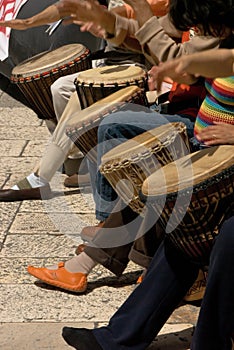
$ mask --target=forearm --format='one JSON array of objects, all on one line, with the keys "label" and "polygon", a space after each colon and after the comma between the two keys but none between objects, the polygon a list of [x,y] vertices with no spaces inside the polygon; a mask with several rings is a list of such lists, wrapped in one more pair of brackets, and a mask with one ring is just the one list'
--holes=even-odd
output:
[{"label": "forearm", "polygon": [[181,62],[178,66],[178,72],[186,72],[190,74],[212,78],[219,77],[225,77],[230,76],[234,74],[234,49],[230,50],[231,49],[220,49],[216,50],[211,50],[200,53],[187,56],[181,58]]},{"label": "forearm", "polygon": [[57,8],[56,4],[50,6],[43,11],[27,19],[23,19],[22,21],[24,22],[27,27],[27,28],[36,27],[47,24],[55,22],[61,18],[61,17]]}]

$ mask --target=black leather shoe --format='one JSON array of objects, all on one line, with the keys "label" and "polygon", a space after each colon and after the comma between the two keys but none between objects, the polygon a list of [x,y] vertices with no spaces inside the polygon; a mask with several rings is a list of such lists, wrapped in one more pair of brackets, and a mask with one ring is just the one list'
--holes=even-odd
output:
[{"label": "black leather shoe", "polygon": [[49,185],[48,185],[36,188],[23,189],[19,190],[7,189],[0,190],[0,202],[11,202],[16,201],[31,200],[35,200],[48,199],[52,197],[52,193],[51,189]]},{"label": "black leather shoe", "polygon": [[100,346],[92,332],[92,330],[81,328],[64,327],[62,333],[62,335],[64,339],[67,343],[68,344],[73,347],[77,350],[102,350],[104,349]]}]

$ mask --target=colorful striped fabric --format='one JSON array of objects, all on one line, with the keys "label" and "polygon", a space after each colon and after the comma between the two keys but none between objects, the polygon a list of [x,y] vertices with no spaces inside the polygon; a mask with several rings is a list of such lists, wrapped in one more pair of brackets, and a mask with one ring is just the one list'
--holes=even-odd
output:
[{"label": "colorful striped fabric", "polygon": [[208,92],[206,97],[203,102],[201,106],[195,122],[194,133],[195,136],[204,128],[211,125],[215,122],[220,122],[234,124],[234,76],[226,78],[218,78],[214,80],[210,79],[206,79],[206,88]]}]

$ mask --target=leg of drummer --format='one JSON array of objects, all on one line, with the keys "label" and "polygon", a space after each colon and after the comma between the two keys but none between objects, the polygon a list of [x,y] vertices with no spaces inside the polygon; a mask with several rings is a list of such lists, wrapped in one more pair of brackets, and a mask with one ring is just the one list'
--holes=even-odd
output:
[{"label": "leg of drummer", "polygon": [[[41,160],[39,168],[38,175],[49,182],[50,182],[56,171],[61,167],[68,155],[70,155],[73,151],[78,152],[76,147],[66,134],[66,128],[70,125],[76,122],[78,117],[78,113],[80,110],[80,106],[77,94],[76,92],[73,92],[69,100],[54,132],[51,139],[49,144]],[[84,157],[81,153],[79,157]]]},{"label": "leg of drummer", "polygon": [[[146,214],[144,218],[134,212],[120,200],[114,210],[106,220],[102,228],[99,228],[93,240],[88,243],[80,254],[62,264],[46,267],[40,267],[28,266],[28,272],[33,276],[42,280],[46,283],[78,292],[83,292],[87,286],[87,279],[88,275],[97,264],[100,264],[118,276],[122,274],[126,267],[129,261],[129,252],[130,252],[135,240],[139,241],[145,238],[145,244],[139,244],[135,248],[135,252],[138,248],[137,263],[142,267],[148,267],[151,259],[161,242],[165,234],[160,230],[156,222],[156,217],[154,212],[150,209],[146,210]],[[148,243],[152,246],[151,251],[147,245]],[[56,280],[53,276],[56,269]]]},{"label": "leg of drummer", "polygon": [[[82,346],[81,348],[88,349],[94,348],[99,349],[97,345],[102,346],[99,348],[107,350],[111,349],[116,350],[121,348],[125,349],[144,350],[150,344],[183,297],[196,278],[197,272],[197,268],[189,264],[185,259],[181,259],[178,255],[172,256],[169,263],[163,243],[155,255],[143,283],[135,290],[113,316],[107,326],[88,331],[83,329],[79,329],[67,327],[63,328],[63,336],[70,345],[78,349]],[[96,347],[89,347],[91,339],[96,340]],[[85,334],[88,335],[85,340]]]},{"label": "leg of drummer", "polygon": [[[9,190],[0,190],[0,201],[10,201],[30,199],[39,199],[51,197],[51,192],[49,183],[56,172],[62,165],[72,149],[75,147],[72,141],[67,136],[65,132],[68,125],[74,123],[77,119],[77,111],[80,111],[78,98],[76,92],[74,92],[71,97],[57,126],[41,160],[37,173],[32,173]],[[83,180],[82,175],[79,178],[80,182],[87,182],[87,175]]]},{"label": "leg of drummer", "polygon": [[[75,73],[59,78],[51,85],[51,89],[53,104],[57,120],[59,121],[71,96],[76,90],[74,82],[77,77],[78,77],[79,73]],[[82,152],[76,147],[72,147],[67,158],[64,163],[64,168],[65,172],[69,177],[65,181],[65,185],[69,183],[71,187],[79,186],[78,181],[77,173],[79,167],[79,173],[83,175],[87,173],[87,165],[82,163],[84,157]],[[77,110],[79,110],[80,106],[78,98],[77,99]],[[81,162],[83,166],[82,169],[80,168]],[[87,178],[87,182],[89,181]]]},{"label": "leg of drummer", "polygon": [[54,82],[50,87],[52,95],[53,103],[53,105],[57,120],[59,121],[71,96],[76,89],[75,88],[74,80],[78,75],[78,73],[74,73],[76,74],[72,74],[62,77],[61,77]]},{"label": "leg of drummer", "polygon": [[[120,202],[114,214],[111,214],[103,227],[92,242],[87,246],[83,252],[62,264],[60,263],[56,265],[47,267],[40,267],[28,266],[28,272],[35,277],[51,285],[59,286],[67,290],[72,290],[78,292],[83,292],[87,286],[87,276],[96,265],[97,263],[101,264],[118,276],[120,276],[128,264],[128,255],[142,218],[135,220],[137,215],[131,211],[129,207],[122,208],[123,204]],[[56,279],[54,272],[56,269]]]},{"label": "leg of drummer", "polygon": [[[98,129],[98,143],[97,148],[98,160],[98,166],[100,165],[102,156],[114,147],[146,131],[170,122],[181,121],[186,124],[188,133],[192,134],[194,123],[190,119],[176,115],[162,115],[152,111],[142,112],[125,111],[123,112],[114,113],[103,120]],[[111,211],[112,211],[117,199],[117,194],[103,175],[97,172],[96,181],[96,190],[94,196],[96,207],[96,216],[98,220],[102,221],[106,219]]]},{"label": "leg of drummer", "polygon": [[192,350],[220,349],[225,350],[231,350],[232,348],[231,336],[234,336],[234,302],[233,304],[234,286],[233,278],[234,274],[234,237],[233,233],[234,221],[234,216],[222,224],[222,226],[211,253],[206,289],[193,339]]}]

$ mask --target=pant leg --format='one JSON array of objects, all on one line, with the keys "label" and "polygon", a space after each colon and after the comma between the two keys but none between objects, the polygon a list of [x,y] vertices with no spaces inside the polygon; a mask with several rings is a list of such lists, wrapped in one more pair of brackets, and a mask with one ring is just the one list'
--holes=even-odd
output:
[{"label": "pant leg", "polygon": [[142,219],[127,206],[127,207],[119,200],[115,209],[114,213],[110,214],[110,215],[105,222],[103,228],[98,231],[92,242],[87,245],[85,249],[85,253],[98,263],[102,265],[116,275],[119,276],[123,273],[129,261],[129,253],[133,244],[139,225]]},{"label": "pant leg", "polygon": [[[98,157],[97,162],[98,168],[101,163],[101,159],[103,155],[118,145],[146,131],[170,122],[182,121],[186,124],[187,128],[190,132],[193,130],[194,123],[190,119],[176,115],[172,116],[168,115],[164,116],[152,111],[145,109],[142,111],[127,111],[115,113],[104,119],[101,123],[98,130],[98,142],[97,149]],[[94,194],[94,198],[96,206],[96,216],[98,220],[105,220],[111,213],[117,201],[117,194],[102,174],[97,170],[96,183],[96,189]],[[137,106],[138,110],[141,107]]]},{"label": "pant leg", "polygon": [[231,335],[234,331],[234,233],[234,216],[223,224],[220,231],[211,254],[206,289],[193,339],[192,350],[231,350]]},{"label": "pant leg", "polygon": [[75,79],[78,75],[78,73],[74,73],[76,74],[72,74],[62,77],[61,77],[54,82],[50,87],[52,95],[53,103],[53,105],[55,112],[57,120],[59,121],[71,96],[76,89],[74,83]]},{"label": "pant leg", "polygon": [[184,260],[180,255],[172,253],[169,262],[163,241],[155,255],[143,281],[134,291],[125,302],[118,310],[111,319],[108,326],[93,330],[93,333],[99,343],[104,350],[144,350],[153,340],[183,297],[196,279],[198,272],[198,268]]},{"label": "pant leg", "polygon": [[145,216],[143,217],[134,212],[120,200],[119,200],[115,209],[106,220],[102,229],[100,229],[92,241],[85,249],[86,254],[118,276],[122,274],[130,259],[141,267],[148,268],[153,257],[164,237],[164,232],[157,222],[157,217],[152,209],[147,207],[145,212]]},{"label": "pant leg", "polygon": [[[60,78],[55,81],[51,86],[52,99],[57,121],[59,121],[62,116],[66,106],[69,100],[72,95],[76,90],[74,81],[78,77],[79,73],[74,73],[76,74],[71,74]],[[73,158],[74,159],[79,158],[83,158],[83,153],[75,146],[73,146],[69,153],[69,158]],[[79,106],[79,101],[77,98],[77,106]],[[73,111],[69,109],[70,113]]]},{"label": "pant leg", "polygon": [[148,230],[147,229],[146,233],[136,240],[133,244],[129,253],[129,260],[130,260],[139,265],[147,269],[151,263],[152,259],[160,245],[164,237],[164,231],[158,223],[154,223],[156,224]]},{"label": "pant leg", "polygon": [[68,136],[66,134],[66,130],[68,126],[73,124],[77,122],[79,117],[80,106],[78,97],[76,92],[73,92],[69,101],[60,119],[54,132],[44,153],[41,159],[38,171],[37,171],[40,176],[49,182],[52,178],[57,170],[61,167],[64,161],[75,146]]}]

